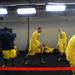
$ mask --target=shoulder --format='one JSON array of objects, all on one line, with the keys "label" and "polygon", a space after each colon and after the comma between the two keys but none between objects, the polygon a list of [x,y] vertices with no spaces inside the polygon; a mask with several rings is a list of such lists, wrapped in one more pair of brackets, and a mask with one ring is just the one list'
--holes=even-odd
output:
[{"label": "shoulder", "polygon": [[38,32],[36,31],[34,31],[33,34],[38,34]]},{"label": "shoulder", "polygon": [[62,33],[60,33],[66,35],[66,32],[62,31]]},{"label": "shoulder", "polygon": [[75,39],[75,35],[74,34],[71,38],[71,39]]}]

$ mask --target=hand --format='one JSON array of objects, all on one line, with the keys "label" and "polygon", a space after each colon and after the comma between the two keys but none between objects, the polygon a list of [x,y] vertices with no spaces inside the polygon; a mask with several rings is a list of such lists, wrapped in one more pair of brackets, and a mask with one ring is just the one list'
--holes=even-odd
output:
[{"label": "hand", "polygon": [[64,53],[60,53],[61,57]]},{"label": "hand", "polygon": [[39,45],[39,48],[42,49],[42,45]]}]

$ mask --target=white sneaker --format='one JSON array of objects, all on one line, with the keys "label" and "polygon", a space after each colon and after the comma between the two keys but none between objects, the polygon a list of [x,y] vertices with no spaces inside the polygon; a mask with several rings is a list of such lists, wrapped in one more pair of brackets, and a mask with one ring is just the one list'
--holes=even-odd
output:
[{"label": "white sneaker", "polygon": [[41,63],[43,64],[47,63],[43,60],[41,60]]},{"label": "white sneaker", "polygon": [[62,58],[60,57],[59,56],[58,61],[62,61]]},{"label": "white sneaker", "polygon": [[28,61],[25,61],[25,64],[28,64]]},{"label": "white sneaker", "polygon": [[7,67],[4,65],[2,65],[2,67]]}]

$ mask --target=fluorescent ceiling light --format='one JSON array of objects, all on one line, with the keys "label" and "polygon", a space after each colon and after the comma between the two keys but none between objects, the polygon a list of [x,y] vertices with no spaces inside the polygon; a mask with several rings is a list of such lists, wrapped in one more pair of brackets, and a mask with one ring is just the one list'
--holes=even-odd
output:
[{"label": "fluorescent ceiling light", "polygon": [[8,12],[6,8],[0,8],[0,15],[4,15],[8,14]]},{"label": "fluorescent ceiling light", "polygon": [[65,11],[66,7],[64,4],[53,4],[49,5],[46,5],[46,11],[48,12],[51,11],[49,12],[61,11]]},{"label": "fluorescent ceiling light", "polygon": [[17,11],[18,14],[21,15],[25,15],[32,14],[36,14],[36,9],[34,8],[18,8]]},{"label": "fluorescent ceiling light", "polygon": [[56,4],[61,5],[59,4],[63,5],[67,3],[55,3],[49,2],[46,4]]},{"label": "fluorescent ceiling light", "polygon": [[75,5],[75,2],[71,2],[63,3],[65,2],[61,3],[61,2],[59,3],[55,2],[57,3],[51,2],[46,3],[49,4],[60,4],[71,5]]}]

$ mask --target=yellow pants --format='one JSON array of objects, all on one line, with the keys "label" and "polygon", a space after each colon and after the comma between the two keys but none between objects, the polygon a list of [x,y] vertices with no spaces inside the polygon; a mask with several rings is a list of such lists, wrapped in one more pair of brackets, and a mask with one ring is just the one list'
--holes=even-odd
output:
[{"label": "yellow pants", "polygon": [[9,59],[14,58],[18,55],[16,55],[16,50],[14,49],[10,50],[4,50],[2,51],[3,55],[4,60],[5,59]]}]

